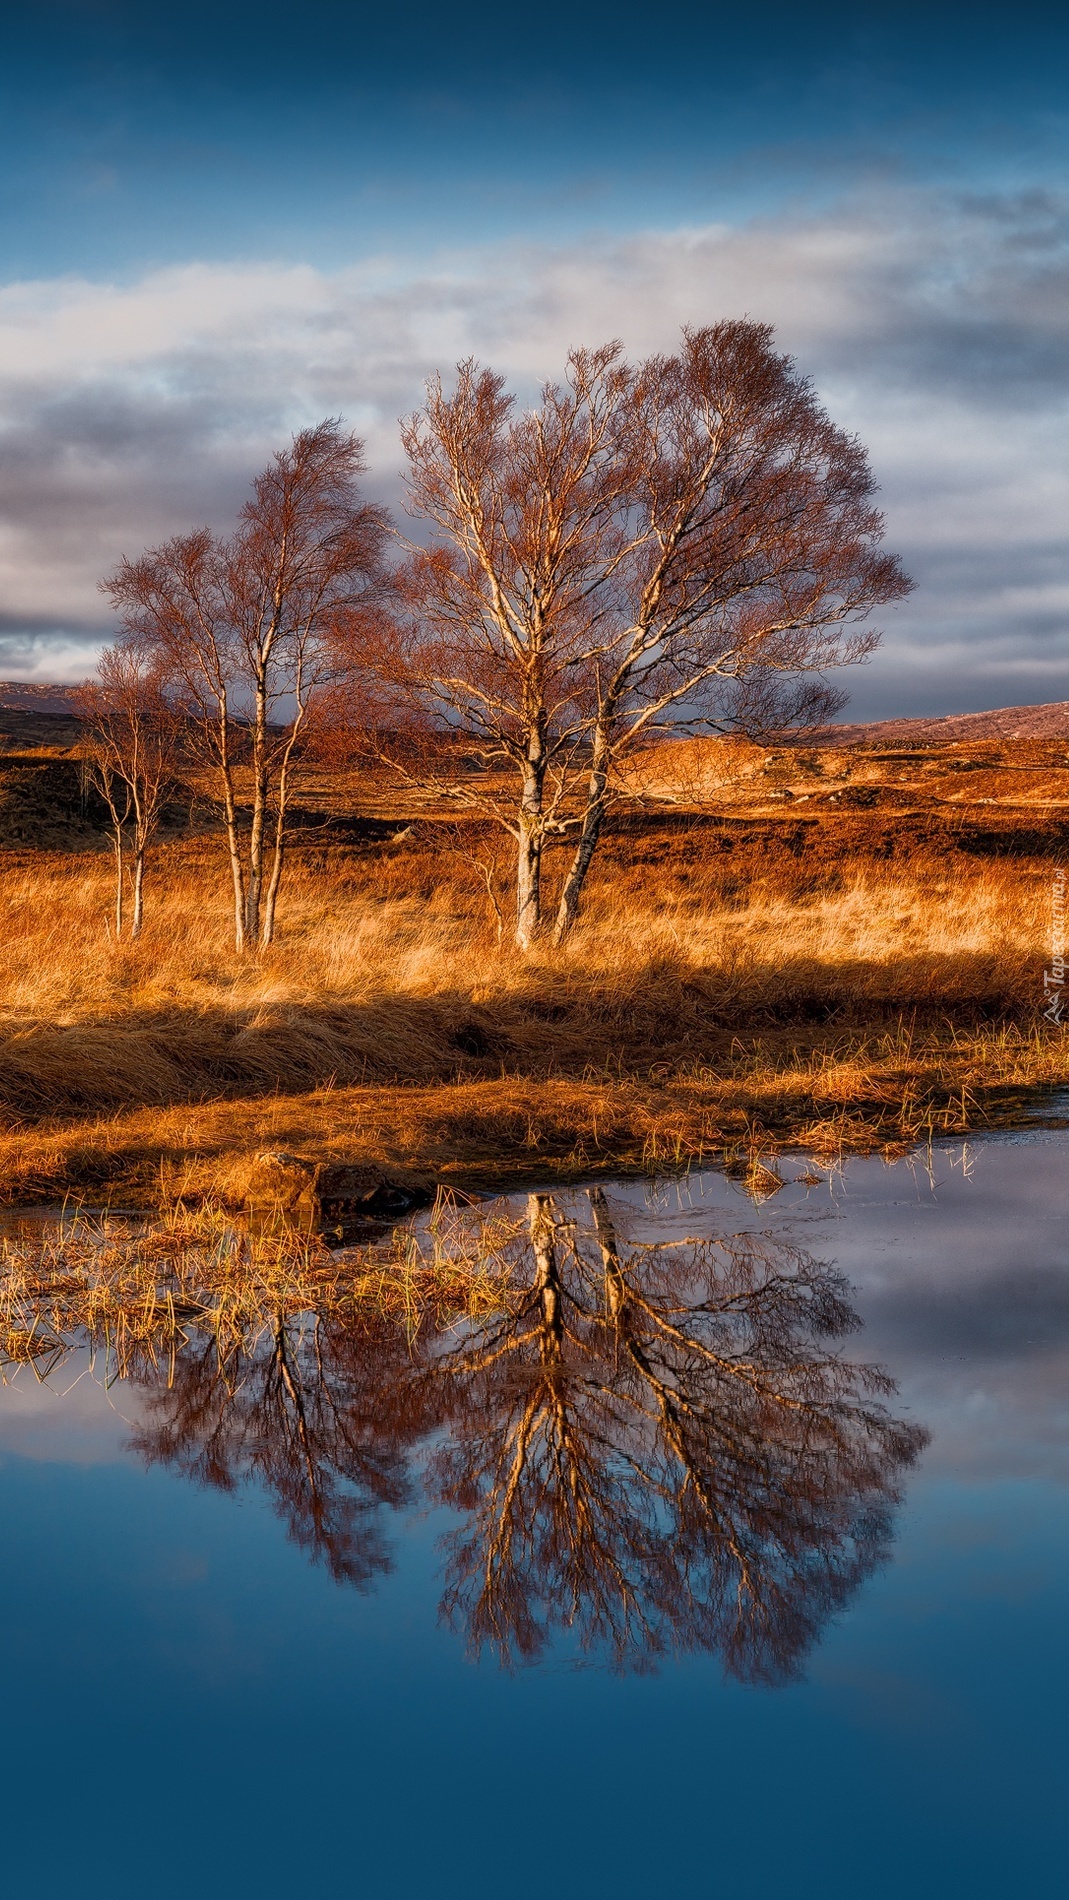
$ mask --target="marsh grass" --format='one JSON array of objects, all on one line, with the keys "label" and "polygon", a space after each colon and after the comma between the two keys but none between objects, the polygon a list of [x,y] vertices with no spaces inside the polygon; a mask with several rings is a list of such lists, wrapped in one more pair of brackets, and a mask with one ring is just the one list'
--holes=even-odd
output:
[{"label": "marsh grass", "polygon": [[67,1211],[37,1238],[3,1242],[0,1252],[0,1373],[28,1365],[44,1378],[77,1346],[89,1345],[104,1382],[146,1370],[172,1374],[176,1355],[195,1333],[212,1341],[221,1366],[255,1349],[256,1341],[282,1319],[307,1314],[311,1323],[326,1317],[351,1325],[385,1318],[401,1325],[412,1340],[428,1321],[439,1328],[502,1307],[510,1297],[512,1268],[509,1247],[519,1227],[506,1212],[463,1208],[445,1192],[418,1228],[397,1229],[383,1243],[331,1253],[322,1241],[283,1226],[257,1234],[217,1203],[179,1204],[148,1225],[82,1208]]},{"label": "marsh grass", "polygon": [[17,1119],[126,1105],[342,1086],[421,1083],[508,1074],[645,1074],[714,1052],[719,1068],[732,1036],[791,1026],[872,1024],[882,1018],[952,1016],[960,1026],[1034,1015],[1049,877],[1034,863],[859,865],[834,888],[806,889],[784,864],[769,864],[741,890],[719,862],[692,863],[667,840],[654,882],[649,866],[595,887],[582,930],[568,947],[523,958],[497,943],[479,893],[451,861],[328,866],[299,865],[292,876],[280,944],[260,956],[237,958],[227,947],[226,894],[213,888],[213,867],[174,851],[159,864],[142,942],[117,946],[107,937],[108,870],[84,859],[12,866],[0,874],[0,1100]]},{"label": "marsh grass", "polygon": [[[1050,775],[1030,766],[1033,805],[995,810],[998,775],[921,762],[940,796],[913,815],[843,812],[772,820],[756,808],[789,768],[796,784],[833,782],[817,761],[759,763],[750,812],[655,814],[616,827],[595,870],[580,930],[564,948],[520,957],[499,935],[483,872],[495,837],[476,826],[474,855],[437,848],[429,820],[360,843],[296,839],[276,944],[261,955],[234,956],[224,862],[216,839],[192,836],[162,844],[150,869],[145,934],[135,946],[110,937],[110,865],[94,853],[12,852],[0,858],[0,1170],[3,1198],[139,1195],[143,1202],[242,1201],[251,1155],[267,1146],[370,1162],[468,1185],[623,1169],[670,1168],[713,1157],[745,1170],[794,1141],[828,1155],[1025,1118],[1037,1095],[1069,1082],[1063,1030],[1041,1020],[1051,869],[1062,851],[1062,821],[1040,811]],[[980,784],[987,804],[965,810],[960,787]]]}]

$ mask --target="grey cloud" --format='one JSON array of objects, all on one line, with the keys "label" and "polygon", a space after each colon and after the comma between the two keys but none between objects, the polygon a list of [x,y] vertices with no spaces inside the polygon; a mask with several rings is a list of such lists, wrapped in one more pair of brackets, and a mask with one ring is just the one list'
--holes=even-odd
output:
[{"label": "grey cloud", "polygon": [[53,625],[33,631],[17,628],[12,631],[0,630],[0,678],[66,683],[82,680],[93,673],[100,647],[107,640],[109,628],[104,618],[96,627],[76,627]]},{"label": "grey cloud", "polygon": [[959,1281],[944,1282],[937,1276],[923,1285],[895,1283],[870,1299],[867,1317],[870,1339],[878,1339],[880,1352],[907,1352],[916,1357],[997,1361],[1069,1353],[1069,1275],[1064,1264],[1026,1258],[1014,1259],[964,1285]]},{"label": "grey cloud", "polygon": [[869,371],[877,355],[882,377],[1001,409],[1065,399],[1069,374],[1069,201],[1030,192],[1001,199],[950,199],[932,207],[904,232],[890,259],[879,264],[857,290],[866,318],[863,334],[846,335],[839,359],[842,365]]},{"label": "grey cloud", "polygon": [[240,504],[250,476],[294,426],[339,411],[368,439],[372,487],[394,506],[399,501],[397,417],[418,402],[424,377],[472,350],[503,368],[524,397],[560,366],[567,345],[620,333],[633,352],[670,345],[680,323],[743,313],[767,318],[816,381],[834,415],[869,444],[891,538],[920,584],[914,596],[885,621],[885,651],[852,681],[856,717],[1069,696],[1069,439],[1063,426],[1069,385],[1069,199],[1038,192],[967,198],[879,190],[822,214],[562,246],[505,245],[412,263],[381,258],[339,273],[190,266],[121,290],[64,282],[0,296],[0,394],[0,621],[38,644],[49,625],[78,641],[103,624],[96,582],[118,556],[198,522],[226,523]]}]

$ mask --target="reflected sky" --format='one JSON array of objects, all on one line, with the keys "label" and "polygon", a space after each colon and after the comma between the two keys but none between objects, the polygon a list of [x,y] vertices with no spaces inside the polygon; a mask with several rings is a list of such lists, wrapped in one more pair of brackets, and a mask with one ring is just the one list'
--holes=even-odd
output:
[{"label": "reflected sky", "polygon": [[[708,1175],[651,1196],[635,1185],[608,1194],[609,1233],[580,1192],[514,1210],[512,1303],[418,1348],[393,1331],[301,1338],[296,1349],[266,1334],[233,1402],[203,1363],[164,1383],[100,1385],[75,1353],[40,1386],[26,1367],[0,1394],[5,1543],[0,1622],[10,1709],[3,1772],[27,1819],[12,1865],[42,1893],[143,1893],[145,1854],[155,1853],[152,1891],[404,1893],[543,1893],[546,1813],[555,1891],[639,1895],[671,1874],[704,1892],[987,1895],[1057,1889],[1065,1765],[1066,1395],[1066,1136],[1052,1132],[935,1151],[927,1166],[860,1161],[816,1187],[793,1180],[757,1209],[725,1179]],[[724,1603],[741,1602],[737,1564],[684,1608],[681,1585],[695,1554],[729,1547],[678,1512],[679,1471],[640,1360],[671,1343],[669,1383],[704,1414],[695,1469],[719,1476],[751,1555],[812,1614],[794,1647],[733,1650]],[[671,1635],[699,1628],[703,1640],[667,1643],[655,1676],[619,1671],[613,1635],[559,1615],[569,1589],[588,1613],[598,1577],[559,1558],[580,1510],[612,1518]],[[99,1803],[119,1785],[138,1812],[119,1860],[85,1855]],[[780,1402],[802,1390],[820,1428],[779,1436],[774,1473],[755,1450]],[[798,1536],[792,1573],[767,1523],[774,1480]],[[507,1559],[481,1642],[471,1643],[494,1540]],[[518,1671],[499,1666],[533,1618],[557,1630]],[[889,1509],[858,1561],[859,1496],[882,1490]],[[350,1477],[316,1499],[300,1476],[318,1443],[323,1467]],[[898,1391],[866,1394],[856,1365],[886,1366]],[[764,1380],[754,1404],[730,1401],[744,1363]],[[179,1788],[198,1818],[158,1836]],[[883,1466],[857,1408],[883,1407]],[[810,1596],[812,1549],[834,1555]],[[638,1403],[640,1430],[620,1436],[621,1409]],[[584,1428],[576,1470],[561,1435]],[[828,1403],[846,1436],[829,1454]],[[311,1403],[299,1428],[288,1382]],[[734,1365],[712,1373],[694,1342]],[[772,1325],[768,1287],[787,1289]]]}]

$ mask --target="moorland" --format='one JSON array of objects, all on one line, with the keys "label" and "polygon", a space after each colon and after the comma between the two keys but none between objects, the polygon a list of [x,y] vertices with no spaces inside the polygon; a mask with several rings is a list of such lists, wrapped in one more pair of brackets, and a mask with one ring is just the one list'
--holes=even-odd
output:
[{"label": "moorland", "polygon": [[1035,736],[911,737],[909,727],[868,728],[846,745],[803,736],[779,747],[720,740],[672,741],[635,756],[613,813],[575,934],[521,956],[510,939],[507,839],[477,814],[391,773],[303,764],[294,793],[289,856],[277,940],[268,948],[237,955],[219,822],[205,787],[190,783],[170,806],[148,868],[145,926],[139,941],[116,941],[111,923],[112,857],[82,764],[82,733],[73,714],[33,708],[0,712],[0,1184],[8,1203],[75,1197],[138,1205],[204,1197],[241,1203],[263,1150],[370,1164],[404,1181],[473,1187],[677,1168],[703,1158],[744,1176],[757,1194],[775,1189],[777,1153],[794,1148],[828,1161],[851,1151],[897,1152],[941,1135],[1049,1116],[1051,1092],[1069,1081],[1064,1029],[1047,1011],[1052,882],[1069,849],[1069,720]]}]

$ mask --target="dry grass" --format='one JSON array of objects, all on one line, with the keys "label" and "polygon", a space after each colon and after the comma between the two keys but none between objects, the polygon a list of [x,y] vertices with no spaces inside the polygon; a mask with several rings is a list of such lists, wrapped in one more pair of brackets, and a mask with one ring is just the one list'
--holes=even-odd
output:
[{"label": "dry grass", "polygon": [[[196,836],[160,847],[152,873],[146,934],[136,947],[110,941],[110,865],[101,853],[9,852],[0,858],[0,1160],[5,1199],[47,1195],[65,1187],[157,1199],[215,1190],[240,1200],[250,1153],[270,1144],[462,1180],[680,1163],[699,1155],[749,1158],[795,1140],[822,1148],[910,1142],[930,1132],[1022,1117],[1036,1093],[1069,1082],[1063,1031],[1041,1019],[1052,869],[1069,837],[1064,814],[1050,807],[1055,762],[992,762],[985,757],[889,762],[773,756],[739,774],[717,809],[660,810],[621,826],[608,841],[576,940],[524,960],[498,941],[480,869],[455,849],[457,834],[423,822],[392,843],[372,835],[302,840],[293,856],[276,947],[240,960],[230,948],[227,878],[217,840]],[[871,786],[906,800],[892,812],[831,807],[844,781]],[[782,780],[817,785],[821,810],[774,811]],[[470,848],[485,856],[495,841],[473,828]],[[966,810],[963,782],[985,788]]]},{"label": "dry grass", "polygon": [[948,1025],[928,1032],[850,1033],[811,1040],[808,1048],[777,1038],[738,1042],[718,1066],[699,1064],[674,1076],[653,1080],[533,1080],[523,1077],[406,1088],[355,1088],[155,1109],[41,1124],[0,1137],[0,1169],[7,1201],[44,1201],[72,1188],[93,1199],[152,1205],[218,1193],[234,1206],[243,1201],[257,1150],[279,1148],[339,1160],[358,1158],[401,1180],[478,1187],[632,1172],[667,1172],[700,1160],[723,1162],[742,1174],[782,1148],[803,1148],[829,1160],[849,1151],[897,1151],[940,1134],[1028,1123],[1040,1096],[1069,1082],[1069,1057],[1060,1034],[1006,1027],[962,1035]]},{"label": "dry grass", "polygon": [[36,1241],[4,1242],[0,1251],[0,1372],[30,1364],[43,1377],[74,1348],[86,1343],[99,1355],[105,1380],[127,1377],[149,1366],[166,1370],[194,1332],[211,1340],[221,1365],[254,1350],[256,1341],[286,1317],[305,1313],[355,1326],[386,1320],[401,1324],[411,1341],[427,1321],[438,1326],[500,1308],[510,1295],[506,1246],[516,1224],[498,1211],[482,1212],[477,1245],[471,1245],[471,1213],[462,1222],[450,1197],[441,1195],[426,1224],[397,1233],[385,1244],[332,1253],[318,1240],[285,1228],[254,1234],[217,1203],[175,1206],[146,1232],[127,1222],[78,1209],[51,1226]]},{"label": "dry grass", "polygon": [[[214,870],[174,851],[157,879],[145,938],[137,946],[113,945],[105,933],[108,869],[99,859],[24,864],[0,876],[0,1028],[4,1051],[2,1096],[17,1114],[326,1083],[419,1082],[462,1074],[617,1068],[640,1074],[658,1060],[703,1053],[694,1038],[785,1023],[871,1020],[873,1013],[915,1008],[975,1016],[1014,1015],[1034,1002],[1050,876],[1034,864],[865,866],[817,891],[791,891],[782,864],[751,881],[706,864],[693,867],[662,838],[657,858],[614,886],[604,876],[572,945],[525,960],[493,942],[478,894],[430,854],[409,853],[375,878],[352,866],[296,868],[289,886],[281,941],[262,956],[237,960],[228,944],[226,894]],[[404,879],[408,896],[389,888]]]}]

